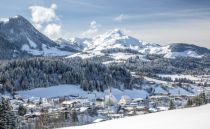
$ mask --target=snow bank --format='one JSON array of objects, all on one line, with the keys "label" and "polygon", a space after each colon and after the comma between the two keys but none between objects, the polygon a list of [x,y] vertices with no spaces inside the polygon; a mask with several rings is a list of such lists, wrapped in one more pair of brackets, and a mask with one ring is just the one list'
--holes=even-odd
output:
[{"label": "snow bank", "polygon": [[210,117],[210,105],[206,105],[200,107],[190,108],[177,110],[155,113],[144,115],[129,117],[99,123],[88,125],[75,127],[61,128],[64,129],[130,129],[128,128],[137,129],[209,129],[210,127],[209,119]]}]

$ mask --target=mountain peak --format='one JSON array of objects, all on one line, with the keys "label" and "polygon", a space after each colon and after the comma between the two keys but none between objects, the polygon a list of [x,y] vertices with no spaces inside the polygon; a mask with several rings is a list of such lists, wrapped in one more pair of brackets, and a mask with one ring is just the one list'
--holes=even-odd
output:
[{"label": "mountain peak", "polygon": [[0,24],[1,22],[6,24],[7,23],[11,22],[12,21],[27,21],[28,22],[24,17],[20,15],[15,15],[17,16],[6,18],[0,18]]},{"label": "mountain peak", "polygon": [[118,29],[115,29],[110,32],[113,34],[125,35],[124,34],[124,32],[122,30]]},{"label": "mountain peak", "polygon": [[112,30],[106,33],[107,37],[119,37],[126,36],[122,30],[118,29],[113,29],[115,30]]},{"label": "mountain peak", "polygon": [[9,18],[15,20],[19,20],[28,21],[26,18],[21,15],[16,15],[16,16]]}]

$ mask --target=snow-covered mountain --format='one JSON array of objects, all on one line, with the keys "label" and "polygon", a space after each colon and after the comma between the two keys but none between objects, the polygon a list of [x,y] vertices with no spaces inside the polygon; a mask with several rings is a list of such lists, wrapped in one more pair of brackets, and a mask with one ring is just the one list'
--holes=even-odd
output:
[{"label": "snow-covered mountain", "polygon": [[92,39],[86,38],[80,38],[76,37],[76,38],[67,39],[61,38],[57,39],[55,42],[60,45],[63,46],[70,46],[74,49],[80,51],[82,51],[87,48],[90,43],[91,45]]},{"label": "snow-covered mountain", "polygon": [[32,24],[23,17],[19,15],[14,17],[1,19],[0,22],[0,54],[1,58],[14,58],[26,56],[58,56],[69,55],[70,53],[76,51],[69,46],[61,46],[51,40],[34,28]]},{"label": "snow-covered mountain", "polygon": [[[85,57],[99,56],[104,55],[105,52],[107,56],[107,52],[111,53],[115,53],[115,56],[121,56],[127,57],[128,53],[133,53],[142,55],[153,54],[162,55],[166,58],[175,58],[180,56],[183,57],[189,57],[200,58],[207,54],[210,54],[210,50],[206,48],[200,47],[193,45],[181,43],[176,43],[164,46],[158,45],[160,44],[148,43],[144,42],[138,39],[131,36],[126,35],[125,33],[118,29],[113,30],[105,33],[101,35],[99,35],[88,40],[87,44],[87,40],[83,40],[79,39],[75,40],[76,43],[83,44],[83,52],[85,51],[86,55],[82,54],[76,54],[72,56],[80,56],[84,58]],[[116,53],[120,53],[121,54],[116,54]],[[119,57],[114,57],[117,58]]]},{"label": "snow-covered mountain", "polygon": [[159,45],[146,43],[138,39],[131,36],[126,35],[124,32],[118,29],[114,29],[103,34],[99,35],[96,36],[91,39],[88,40],[88,44],[86,43],[84,44],[87,44],[82,53],[77,53],[73,55],[72,55],[68,57],[73,57],[78,56],[82,58],[87,58],[97,56],[107,56],[112,58],[116,60],[126,60],[131,57],[139,55],[143,55],[139,51],[149,46],[154,47],[159,47]]},{"label": "snow-covered mountain", "polygon": [[200,58],[206,55],[208,55],[210,54],[210,50],[206,48],[197,46],[196,45],[180,43],[172,43],[172,44],[164,46],[154,47],[148,47],[141,50],[139,50],[143,53],[152,54],[157,54],[162,55],[166,58],[170,58],[183,57],[189,57]]},{"label": "snow-covered mountain", "polygon": [[98,51],[106,49],[121,48],[123,49],[128,48],[137,50],[142,48],[147,44],[145,44],[141,41],[137,39],[130,36],[125,35],[122,31],[118,29],[114,29],[114,30],[107,32],[101,35],[97,36],[93,38],[93,42],[91,47],[88,49],[93,49]]}]

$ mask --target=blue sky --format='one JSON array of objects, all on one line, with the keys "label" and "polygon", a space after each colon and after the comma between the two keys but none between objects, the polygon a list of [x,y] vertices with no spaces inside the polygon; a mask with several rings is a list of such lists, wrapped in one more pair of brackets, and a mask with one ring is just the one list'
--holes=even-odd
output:
[{"label": "blue sky", "polygon": [[[32,23],[37,25],[38,29],[49,36],[56,37],[62,37],[68,38],[76,36],[90,36],[102,33],[108,30],[116,28],[122,29],[127,33],[140,39],[149,42],[155,42],[163,44],[166,44],[174,42],[183,42],[192,43],[210,48],[210,0],[26,0],[8,0],[0,3],[0,17],[10,17],[19,14],[29,19]],[[44,11],[40,11],[40,7],[50,9],[43,14]],[[44,15],[49,13],[50,10],[51,17]],[[37,18],[37,16],[43,16],[43,19]]]}]

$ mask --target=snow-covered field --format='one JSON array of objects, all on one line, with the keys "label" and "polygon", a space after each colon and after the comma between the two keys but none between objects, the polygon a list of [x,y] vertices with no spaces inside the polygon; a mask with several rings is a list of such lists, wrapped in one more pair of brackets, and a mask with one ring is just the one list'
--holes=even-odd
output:
[{"label": "snow-covered field", "polygon": [[148,77],[144,77],[145,80],[155,82],[157,84],[168,84],[169,82],[155,79],[153,78]]},{"label": "snow-covered field", "polygon": [[189,75],[177,74],[173,75],[167,74],[158,74],[158,76],[163,77],[169,77],[174,81],[176,79],[184,79],[184,78],[194,81],[198,83],[201,82],[199,83],[205,82],[210,83],[209,81],[210,79],[210,75],[196,75],[192,76],[194,75]]},{"label": "snow-covered field", "polygon": [[128,128],[135,129],[208,129],[210,128],[210,124],[209,120],[210,116],[210,104],[199,107],[182,109],[169,111],[162,112],[136,116],[113,120],[108,121],[89,125],[74,127],[61,128],[63,129],[130,129]]},{"label": "snow-covered field", "polygon": [[[96,92],[98,91],[91,92],[87,92],[82,90],[79,85],[75,85],[65,84],[66,85],[61,85],[44,88],[38,88],[30,90],[20,91],[17,92],[19,95],[25,98],[38,97],[42,97],[46,98],[62,96],[66,96],[70,95],[84,97],[90,99],[90,100],[93,99],[100,97],[104,97],[104,96],[109,94],[109,90],[105,90],[105,92]],[[173,95],[185,95],[190,96],[197,95],[199,90],[201,90],[200,88],[195,86],[191,86],[192,90],[193,93],[191,93],[182,88],[178,87],[168,87],[168,90],[164,90],[160,85],[155,85],[151,86],[145,86],[145,88],[149,88],[150,87],[154,89],[155,91],[153,92],[157,94],[160,93],[165,94],[169,93]],[[128,96],[131,98],[145,98],[149,95],[147,91],[145,90],[134,89],[132,90],[121,90],[113,88],[112,89],[112,95],[114,95],[117,100],[121,100],[119,99],[123,96]]]},{"label": "snow-covered field", "polygon": [[[83,91],[84,90],[80,89],[79,85],[58,85],[60,86],[55,86],[44,88],[38,88],[30,90],[24,91],[18,91],[17,93],[23,97],[25,98],[36,97],[43,97],[47,98],[61,96],[73,95],[76,96],[87,97],[90,99],[92,99],[96,97],[103,97],[108,94],[109,94],[109,91],[107,89],[104,93],[102,92],[97,92],[95,91],[91,93]],[[121,97],[126,95],[131,97],[132,98],[145,98],[149,95],[148,94],[146,91],[142,90],[126,90],[122,91],[117,89],[112,88],[112,93],[116,98],[118,101]]]},{"label": "snow-covered field", "polygon": [[124,53],[119,53],[121,52],[117,53],[111,54],[111,57],[116,60],[126,60],[132,57],[138,56],[134,54]]}]

